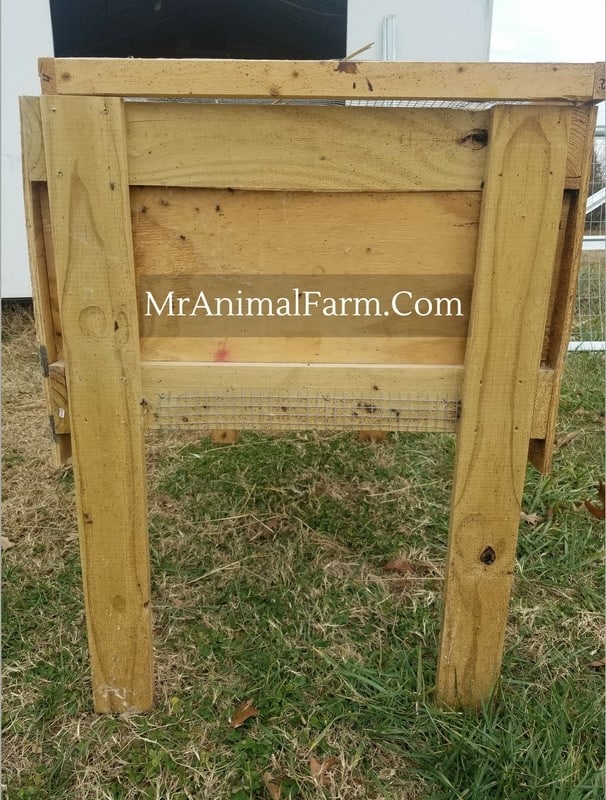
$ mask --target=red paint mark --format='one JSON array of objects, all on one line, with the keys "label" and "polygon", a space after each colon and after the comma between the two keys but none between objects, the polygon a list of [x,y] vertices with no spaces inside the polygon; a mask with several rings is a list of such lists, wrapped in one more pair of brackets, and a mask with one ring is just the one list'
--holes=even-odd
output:
[{"label": "red paint mark", "polygon": [[224,345],[226,344],[221,344],[214,354],[214,359],[213,357],[214,362],[225,362],[229,361],[230,355],[229,349]]}]

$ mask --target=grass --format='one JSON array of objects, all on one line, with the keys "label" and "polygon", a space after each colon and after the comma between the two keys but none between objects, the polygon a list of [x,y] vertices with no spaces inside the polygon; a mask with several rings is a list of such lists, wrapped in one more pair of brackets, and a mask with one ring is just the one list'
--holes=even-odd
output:
[{"label": "grass", "polygon": [[[531,800],[585,800],[603,798],[603,671],[590,665],[603,657],[603,526],[583,508],[584,499],[596,500],[596,484],[603,471],[603,355],[578,353],[568,359],[559,429],[562,440],[550,478],[529,469],[522,508],[544,519],[534,526],[522,522],[502,681],[495,704],[478,714],[439,711],[432,702],[454,446],[453,437],[435,435],[393,436],[380,445],[360,444],[354,436],[292,435],[275,438],[246,433],[235,447],[217,447],[205,439],[178,440],[159,434],[148,440],[157,705],[148,715],[95,716],[91,708],[71,470],[54,471],[49,465],[44,413],[31,316],[15,307],[4,315],[4,534],[13,546],[4,552],[4,789],[7,800],[179,799],[238,800],[272,798],[270,780],[285,798]],[[235,731],[227,724],[237,705],[250,698],[260,713]],[[385,563],[394,558],[407,559],[407,572],[385,571]],[[326,766],[319,779],[312,777],[310,758]]]}]

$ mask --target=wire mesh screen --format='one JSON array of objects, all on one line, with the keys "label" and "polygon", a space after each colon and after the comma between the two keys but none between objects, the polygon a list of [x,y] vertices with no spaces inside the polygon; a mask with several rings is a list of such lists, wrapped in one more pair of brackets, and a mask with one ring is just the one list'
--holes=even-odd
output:
[{"label": "wire mesh screen", "polygon": [[435,399],[402,394],[382,395],[380,400],[352,396],[336,389],[329,392],[298,392],[260,388],[226,388],[225,391],[206,394],[190,393],[162,393],[157,396],[155,412],[156,424],[163,429],[176,430],[209,430],[226,428],[231,429],[271,431],[305,430],[328,430],[332,431],[379,430],[409,432],[454,432],[460,413],[460,400],[450,397]]},{"label": "wire mesh screen", "polygon": [[605,186],[606,172],[606,162],[605,131],[603,127],[597,130],[590,176],[585,233],[582,259],[578,282],[574,325],[571,336],[570,350],[604,349],[606,337],[606,316],[605,301],[606,297],[605,254],[606,217],[605,210],[606,190]]}]

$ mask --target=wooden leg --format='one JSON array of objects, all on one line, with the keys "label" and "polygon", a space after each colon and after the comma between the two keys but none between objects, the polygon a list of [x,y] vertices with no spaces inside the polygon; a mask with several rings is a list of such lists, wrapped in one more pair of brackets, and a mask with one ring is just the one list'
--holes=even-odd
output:
[{"label": "wooden leg", "polygon": [[122,102],[116,98],[47,96],[41,99],[53,240],[64,342],[64,358],[69,402],[84,590],[95,710],[99,712],[145,711],[153,705],[153,683],[149,556],[143,443],[141,373]]},{"label": "wooden leg", "polygon": [[478,707],[490,698],[499,677],[515,558],[520,508],[536,388],[563,193],[570,114],[567,110],[500,106],[494,110],[481,217],[468,345],[466,352],[462,398],[462,412],[458,433],[447,564],[441,643],[437,681],[437,701],[448,706]]}]

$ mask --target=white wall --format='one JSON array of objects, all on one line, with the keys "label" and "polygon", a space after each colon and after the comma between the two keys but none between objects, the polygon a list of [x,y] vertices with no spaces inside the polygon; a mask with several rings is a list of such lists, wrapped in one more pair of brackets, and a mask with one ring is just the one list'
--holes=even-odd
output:
[{"label": "white wall", "polygon": [[1,166],[2,185],[1,192],[1,292],[3,297],[27,297],[31,296],[24,214],[22,186],[18,99],[19,95],[38,95],[40,91],[37,69],[37,57],[53,55],[52,35],[49,0],[2,0],[1,15]]},{"label": "white wall", "polygon": [[384,17],[395,14],[395,56],[389,60],[408,61],[488,61],[489,53],[492,7],[492,0],[371,0],[348,0],[347,53],[351,53],[373,41],[374,47],[360,55],[360,59],[382,60],[383,54],[382,46]]}]

